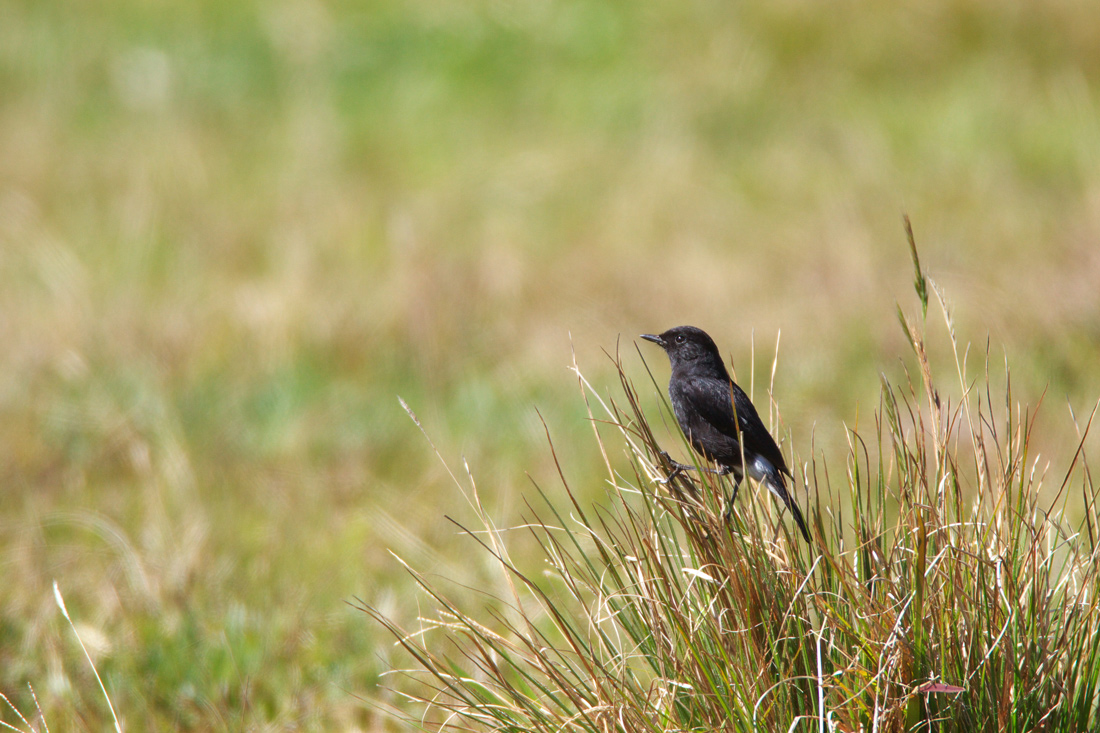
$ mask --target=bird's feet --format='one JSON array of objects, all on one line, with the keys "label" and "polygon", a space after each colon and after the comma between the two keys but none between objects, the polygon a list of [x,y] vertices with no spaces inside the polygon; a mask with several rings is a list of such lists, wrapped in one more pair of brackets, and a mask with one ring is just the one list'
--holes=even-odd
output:
[{"label": "bird's feet", "polygon": [[722,466],[718,468],[702,467],[678,462],[671,458],[667,452],[662,450],[659,454],[673,469],[665,479],[657,479],[657,483],[666,484],[674,479],[684,472],[689,471],[694,471],[703,472],[714,475],[725,476],[734,473],[734,469],[727,466]]},{"label": "bird's feet", "polygon": [[695,466],[680,463],[672,459],[666,451],[660,451],[659,456],[672,467],[672,471],[663,479],[657,479],[657,483],[664,485],[668,484],[674,480],[686,471],[695,470]]}]

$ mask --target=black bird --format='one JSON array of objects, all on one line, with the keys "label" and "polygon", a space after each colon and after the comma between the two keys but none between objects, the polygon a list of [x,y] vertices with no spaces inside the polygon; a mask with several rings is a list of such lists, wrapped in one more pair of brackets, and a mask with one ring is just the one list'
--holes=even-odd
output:
[{"label": "black bird", "polygon": [[[790,509],[805,540],[810,543],[810,537],[801,511],[788,492],[784,475],[791,476],[781,451],[763,424],[748,396],[730,377],[715,343],[706,332],[691,326],[679,326],[658,335],[645,334],[640,337],[662,347],[670,359],[672,370],[669,385],[669,396],[679,425],[695,451],[720,467],[719,474],[734,474],[735,484],[730,509],[745,471],[756,481],[761,482]],[[693,467],[676,464],[676,472]]]}]

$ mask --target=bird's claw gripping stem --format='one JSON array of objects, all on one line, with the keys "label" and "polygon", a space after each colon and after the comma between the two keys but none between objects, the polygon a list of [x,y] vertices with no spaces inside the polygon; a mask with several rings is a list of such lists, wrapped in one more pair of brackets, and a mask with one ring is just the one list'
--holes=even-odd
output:
[{"label": "bird's claw gripping stem", "polygon": [[662,450],[659,454],[673,469],[665,479],[657,479],[658,483],[665,484],[678,476],[685,471],[696,471],[708,473],[713,475],[724,476],[733,473],[733,469],[729,467],[725,466],[718,468],[702,467],[678,462],[671,458],[667,452]]},{"label": "bird's claw gripping stem", "polygon": [[672,466],[672,471],[663,479],[656,479],[657,483],[663,485],[667,485],[685,471],[690,470],[694,470],[694,466],[683,464],[672,459],[667,452],[662,450],[659,454],[663,460]]}]

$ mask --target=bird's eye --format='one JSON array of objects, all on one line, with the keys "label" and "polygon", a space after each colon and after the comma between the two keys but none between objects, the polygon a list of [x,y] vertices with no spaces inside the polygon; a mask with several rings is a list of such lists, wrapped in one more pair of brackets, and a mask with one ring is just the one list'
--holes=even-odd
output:
[{"label": "bird's eye", "polygon": [[681,344],[683,344],[686,340],[686,336],[682,334],[678,334],[675,339],[676,343]]}]

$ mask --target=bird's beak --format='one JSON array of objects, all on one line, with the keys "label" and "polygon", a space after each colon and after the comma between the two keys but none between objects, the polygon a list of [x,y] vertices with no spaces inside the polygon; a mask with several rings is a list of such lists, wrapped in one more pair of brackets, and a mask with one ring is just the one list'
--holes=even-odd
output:
[{"label": "bird's beak", "polygon": [[654,343],[664,348],[665,346],[665,342],[660,336],[651,334],[642,334],[640,338]]}]

